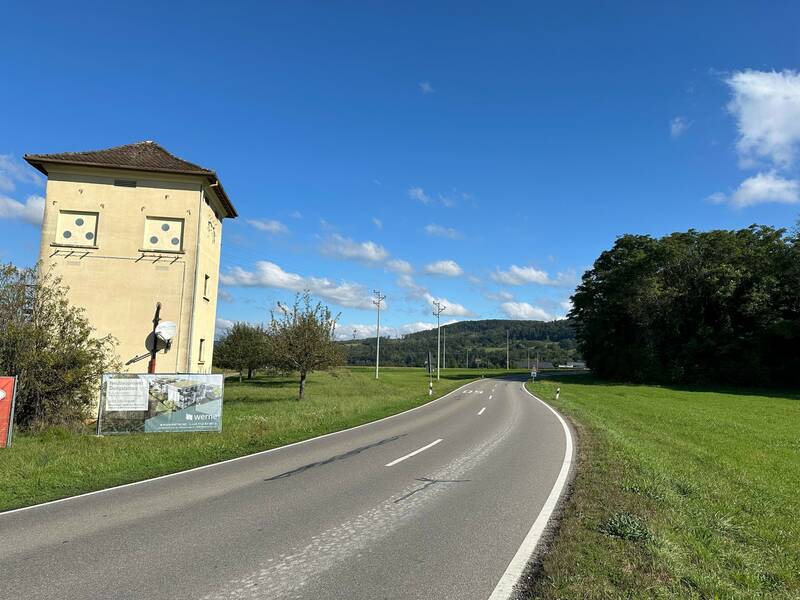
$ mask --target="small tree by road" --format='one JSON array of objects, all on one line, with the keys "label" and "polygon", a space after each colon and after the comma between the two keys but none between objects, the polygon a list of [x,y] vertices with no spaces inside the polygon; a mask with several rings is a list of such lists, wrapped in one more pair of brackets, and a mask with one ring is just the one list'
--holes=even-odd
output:
[{"label": "small tree by road", "polygon": [[300,378],[298,399],[304,399],[307,374],[314,371],[327,369],[344,363],[344,353],[342,348],[334,343],[335,328],[338,316],[334,317],[329,308],[321,303],[312,304],[311,295],[307,292],[303,294],[297,294],[291,307],[278,302],[278,310],[271,313],[271,322],[268,329],[272,363],[277,367],[299,372]]},{"label": "small tree by road", "polygon": [[235,322],[216,344],[214,355],[215,366],[237,370],[239,374],[239,381],[243,380],[243,372],[247,370],[247,379],[252,379],[253,374],[256,369],[263,368],[269,364],[269,348],[267,332],[262,325],[252,325],[242,322]]},{"label": "small tree by road", "polygon": [[97,337],[82,309],[69,305],[66,288],[56,276],[40,267],[19,268],[11,264],[2,264],[0,268],[0,374],[18,376],[16,422],[24,427],[39,428],[54,425],[76,426],[89,415],[89,410],[95,402],[102,373],[119,368],[115,355],[115,341],[111,336]]}]

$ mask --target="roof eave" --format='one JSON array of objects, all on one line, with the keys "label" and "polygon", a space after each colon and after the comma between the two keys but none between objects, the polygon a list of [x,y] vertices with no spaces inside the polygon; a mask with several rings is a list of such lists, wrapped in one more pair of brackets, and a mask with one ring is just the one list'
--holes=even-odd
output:
[{"label": "roof eave", "polygon": [[47,164],[56,164],[116,170],[144,172],[153,172],[200,176],[206,177],[208,182],[215,190],[227,214],[225,216],[229,218],[237,218],[238,214],[228,196],[215,172],[206,170],[199,171],[195,170],[186,170],[151,168],[138,168],[90,162],[73,161],[61,159],[52,159],[35,155],[25,154],[24,160],[45,175],[50,176],[45,166]]}]

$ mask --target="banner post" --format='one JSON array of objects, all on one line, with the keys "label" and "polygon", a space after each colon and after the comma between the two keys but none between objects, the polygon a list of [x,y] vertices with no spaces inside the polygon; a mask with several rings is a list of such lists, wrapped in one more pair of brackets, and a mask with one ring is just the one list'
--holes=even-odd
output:
[{"label": "banner post", "polygon": [[0,448],[10,447],[12,443],[17,385],[17,379],[15,375],[14,377],[0,377]]}]

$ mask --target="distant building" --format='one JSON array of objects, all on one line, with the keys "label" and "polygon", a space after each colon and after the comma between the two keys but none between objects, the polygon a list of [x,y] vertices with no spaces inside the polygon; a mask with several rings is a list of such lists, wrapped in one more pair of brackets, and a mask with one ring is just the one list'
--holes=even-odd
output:
[{"label": "distant building", "polygon": [[[177,334],[168,353],[158,355],[157,372],[207,372],[211,371],[221,242],[222,219],[238,216],[215,172],[176,157],[156,143],[147,141],[97,151],[26,155],[24,159],[48,177],[40,252],[40,258],[45,266],[51,265],[69,287],[70,302],[83,308],[99,335],[112,334],[119,342],[118,352],[122,363],[147,352],[145,342],[151,331],[156,302],[162,302],[161,319],[177,323]],[[129,372],[145,372],[147,360],[126,367]]]}]

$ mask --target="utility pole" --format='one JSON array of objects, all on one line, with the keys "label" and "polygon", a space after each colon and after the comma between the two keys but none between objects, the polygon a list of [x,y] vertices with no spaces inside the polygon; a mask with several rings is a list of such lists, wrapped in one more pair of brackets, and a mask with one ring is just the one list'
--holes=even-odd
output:
[{"label": "utility pole", "polygon": [[440,361],[441,339],[440,319],[440,315],[446,310],[446,306],[445,306],[437,300],[433,300],[433,304],[435,308],[432,314],[437,317],[437,382],[440,378]]},{"label": "utility pole", "polygon": [[376,305],[377,309],[376,351],[375,379],[379,379],[379,368],[380,346],[380,315],[381,303],[385,300],[386,296],[381,294],[380,291],[374,290],[375,299],[371,302]]}]

